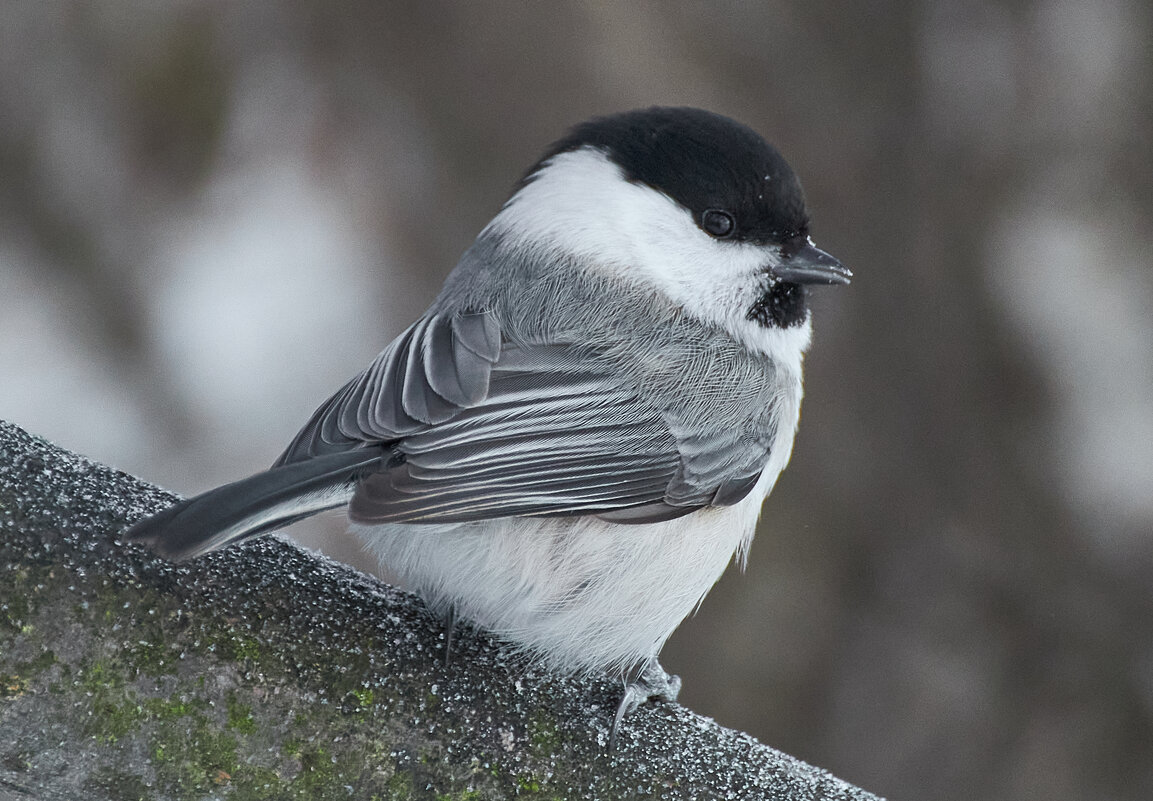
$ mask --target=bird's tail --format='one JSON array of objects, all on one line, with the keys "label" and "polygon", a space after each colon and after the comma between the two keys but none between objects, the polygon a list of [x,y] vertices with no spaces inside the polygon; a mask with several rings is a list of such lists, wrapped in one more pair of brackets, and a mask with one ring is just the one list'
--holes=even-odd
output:
[{"label": "bird's tail", "polygon": [[384,467],[394,453],[382,444],[349,451],[327,454],[280,466],[179,502],[155,515],[137,522],[125,534],[126,540],[145,544],[161,556],[176,561],[192,558],[284,526],[327,509],[341,506],[349,501],[360,478]]}]

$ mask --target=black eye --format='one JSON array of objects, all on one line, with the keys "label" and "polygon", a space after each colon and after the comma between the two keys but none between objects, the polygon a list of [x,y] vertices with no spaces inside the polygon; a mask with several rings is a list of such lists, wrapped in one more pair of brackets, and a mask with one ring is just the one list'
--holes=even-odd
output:
[{"label": "black eye", "polygon": [[725,238],[731,235],[735,229],[735,221],[730,214],[721,210],[711,209],[704,212],[701,219],[701,227],[711,236],[718,238]]}]

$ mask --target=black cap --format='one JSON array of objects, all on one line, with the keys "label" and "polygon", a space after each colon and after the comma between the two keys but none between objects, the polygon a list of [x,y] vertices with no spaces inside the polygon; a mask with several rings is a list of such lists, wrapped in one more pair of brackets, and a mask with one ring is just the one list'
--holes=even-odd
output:
[{"label": "black cap", "polygon": [[798,179],[780,153],[749,127],[719,114],[689,107],[656,107],[594,118],[576,126],[569,134],[555,143],[525,177],[528,182],[550,157],[589,146],[604,151],[622,170],[628,179],[647,185],[665,194],[690,211],[698,225],[703,225],[705,212],[720,211],[730,216],[735,224],[725,238],[762,244],[780,244],[808,234],[808,222],[803,193]]}]

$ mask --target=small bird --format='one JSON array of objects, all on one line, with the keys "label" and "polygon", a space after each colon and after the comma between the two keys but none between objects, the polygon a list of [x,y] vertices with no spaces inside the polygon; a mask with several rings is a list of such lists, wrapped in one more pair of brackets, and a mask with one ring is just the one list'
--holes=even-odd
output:
[{"label": "small bird", "polygon": [[764,500],[790,457],[802,401],[802,359],[812,337],[807,286],[849,283],[851,271],[812,243],[801,184],[782,156],[750,128],[724,116],[693,108],[655,107],[594,118],[575,127],[546,151],[452,271],[431,307],[364,370],[322,404],[270,470],[177,503],[130,528],[127,537],[174,561],[192,558],[289,524],[326,509],[347,505],[352,529],[385,566],[450,622],[463,617],[558,671],[575,674],[613,672],[626,682],[612,726],[613,738],[623,717],[649,698],[675,700],[681,681],[662,670],[656,658],[668,637],[703,598],[735,555],[743,560]]}]

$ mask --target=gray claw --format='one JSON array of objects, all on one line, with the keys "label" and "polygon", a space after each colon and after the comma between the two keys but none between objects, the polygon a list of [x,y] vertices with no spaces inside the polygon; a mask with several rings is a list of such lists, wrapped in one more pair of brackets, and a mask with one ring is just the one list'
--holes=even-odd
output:
[{"label": "gray claw", "polygon": [[446,668],[450,665],[451,652],[456,625],[456,612],[455,605],[450,605],[446,614],[444,622],[445,628],[445,640],[443,664]]},{"label": "gray claw", "polygon": [[678,676],[666,673],[654,656],[646,662],[634,679],[626,681],[624,691],[614,717],[610,733],[609,751],[614,750],[618,732],[622,720],[642,704],[651,699],[669,702],[675,702],[681,688],[681,680]]}]

